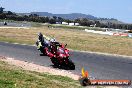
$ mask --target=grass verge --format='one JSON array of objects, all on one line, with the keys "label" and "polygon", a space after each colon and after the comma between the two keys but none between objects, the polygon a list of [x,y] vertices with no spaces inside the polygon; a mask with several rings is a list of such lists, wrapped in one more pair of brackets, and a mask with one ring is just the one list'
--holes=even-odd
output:
[{"label": "grass verge", "polygon": [[52,75],[47,74],[49,73],[41,73],[29,71],[25,71],[20,68],[16,67],[12,65],[7,64],[6,62],[0,61],[0,88],[54,88],[52,87],[57,88],[78,88],[82,87],[80,86],[78,81],[73,80],[67,77],[58,76]]},{"label": "grass verge", "polygon": [[49,28],[45,26],[43,27],[33,27],[29,29],[19,29],[13,28],[15,29],[0,29],[0,41],[7,41],[12,43],[14,42],[30,44],[35,44],[35,43],[37,39],[37,33],[40,32],[41,32],[46,35],[52,37],[54,37],[59,41],[65,44],[67,43],[69,48],[77,50],[89,51],[96,52],[101,52],[105,53],[116,54],[132,56],[132,40],[131,38],[115,36],[101,35],[97,34],[87,33],[81,30],[76,30],[68,29],[70,30],[58,28]]}]

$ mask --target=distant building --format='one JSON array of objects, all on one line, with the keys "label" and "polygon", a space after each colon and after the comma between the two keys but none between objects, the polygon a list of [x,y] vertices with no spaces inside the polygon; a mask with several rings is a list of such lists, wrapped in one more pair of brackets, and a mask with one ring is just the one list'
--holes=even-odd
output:
[{"label": "distant building", "polygon": [[0,13],[3,13],[3,11],[5,8],[0,7]]},{"label": "distant building", "polygon": [[75,23],[75,26],[79,26],[80,24],[79,23]]},{"label": "distant building", "polygon": [[79,26],[81,24],[77,23],[69,23],[70,26]]},{"label": "distant building", "polygon": [[74,23],[69,23],[70,26],[74,26],[76,24]]},{"label": "distant building", "polygon": [[63,23],[59,22],[56,22],[56,24],[60,24],[72,26],[79,26],[81,24],[77,23],[73,23],[61,22]]},{"label": "distant building", "polygon": [[62,24],[62,22],[56,22],[56,24]]},{"label": "distant building", "polygon": [[68,23],[66,22],[62,22],[63,25],[68,25]]},{"label": "distant building", "polygon": [[96,27],[96,24],[92,25],[89,26],[91,27]]}]

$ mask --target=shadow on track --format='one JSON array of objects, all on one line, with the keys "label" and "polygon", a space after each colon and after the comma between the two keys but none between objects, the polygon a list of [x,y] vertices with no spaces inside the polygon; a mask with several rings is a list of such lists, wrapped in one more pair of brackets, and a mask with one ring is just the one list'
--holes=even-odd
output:
[{"label": "shadow on track", "polygon": [[67,66],[62,66],[50,65],[51,66],[54,68],[57,68],[61,70],[74,70],[76,69],[72,69]]},{"label": "shadow on track", "polygon": [[42,54],[39,55],[42,56],[46,56],[48,55]]}]

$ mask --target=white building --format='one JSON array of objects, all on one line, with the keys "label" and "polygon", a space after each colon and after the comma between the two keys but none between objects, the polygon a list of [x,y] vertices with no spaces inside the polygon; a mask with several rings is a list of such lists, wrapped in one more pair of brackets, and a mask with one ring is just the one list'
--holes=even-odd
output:
[{"label": "white building", "polygon": [[70,26],[74,26],[76,24],[74,23],[69,23]]},{"label": "white building", "polygon": [[69,23],[70,26],[79,26],[81,24],[77,23]]},{"label": "white building", "polygon": [[75,26],[79,26],[80,24],[79,23],[75,23]]},{"label": "white building", "polygon": [[56,24],[61,24],[61,22],[56,22]]},{"label": "white building", "polygon": [[63,25],[68,25],[68,23],[66,22],[62,22]]}]

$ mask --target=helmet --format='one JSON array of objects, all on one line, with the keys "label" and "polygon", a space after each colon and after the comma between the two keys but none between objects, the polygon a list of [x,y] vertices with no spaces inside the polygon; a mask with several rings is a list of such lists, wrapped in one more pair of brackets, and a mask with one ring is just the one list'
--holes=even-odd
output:
[{"label": "helmet", "polygon": [[41,32],[40,33],[39,31],[38,36],[43,36]]}]

